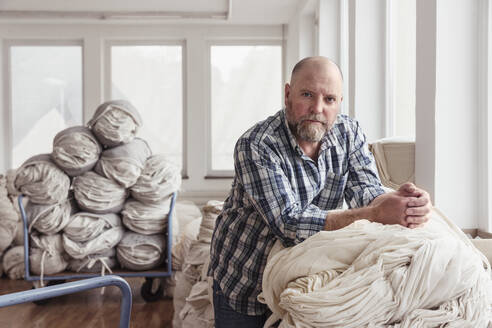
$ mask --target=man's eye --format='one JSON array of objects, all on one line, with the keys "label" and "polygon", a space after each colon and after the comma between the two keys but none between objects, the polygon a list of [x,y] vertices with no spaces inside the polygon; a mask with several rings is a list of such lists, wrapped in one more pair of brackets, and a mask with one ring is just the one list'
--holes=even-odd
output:
[{"label": "man's eye", "polygon": [[327,103],[332,103],[336,101],[337,100],[333,97],[327,97],[326,100]]},{"label": "man's eye", "polygon": [[312,94],[309,92],[303,92],[302,95],[304,97],[312,97]]}]

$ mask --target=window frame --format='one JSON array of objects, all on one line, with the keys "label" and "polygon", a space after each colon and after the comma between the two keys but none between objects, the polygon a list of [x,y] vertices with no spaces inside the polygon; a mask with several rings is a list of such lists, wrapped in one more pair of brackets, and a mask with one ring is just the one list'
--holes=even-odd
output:
[{"label": "window frame", "polygon": [[84,108],[85,104],[85,88],[84,83],[85,79],[84,60],[84,44],[83,39],[78,38],[70,39],[46,39],[5,39],[2,44],[3,50],[4,73],[4,77],[3,81],[4,85],[4,106],[6,115],[4,124],[6,152],[4,154],[5,158],[4,161],[7,165],[7,167],[13,167],[13,153],[14,149],[13,140],[13,122],[12,93],[11,51],[12,47],[22,46],[31,47],[39,46],[42,47],[46,47],[79,46],[81,51],[81,77],[82,79],[81,84],[82,90],[81,89],[82,100],[81,98],[82,123],[86,122],[85,112]]},{"label": "window frame", "polygon": [[[205,83],[206,114],[205,129],[205,135],[207,142],[207,147],[206,151],[207,157],[207,167],[205,179],[229,179],[234,177],[234,170],[216,170],[212,169],[212,85],[212,72],[211,51],[213,46],[279,46],[281,53],[281,82],[285,81],[285,72],[284,68],[285,60],[285,46],[283,40],[239,39],[216,39],[214,40],[208,40],[206,46],[205,59],[206,63],[205,68],[205,76],[207,83]],[[283,82],[279,86],[281,89],[281,95],[280,104],[283,109],[284,91]]]},{"label": "window frame", "polygon": [[185,40],[181,39],[106,39],[104,41],[103,52],[104,74],[103,90],[102,92],[104,101],[108,101],[112,99],[112,90],[111,86],[112,72],[112,65],[111,50],[113,46],[181,46],[181,51],[182,85],[182,171],[181,169],[182,179],[188,179],[188,159],[187,152],[188,148],[187,131],[188,106],[187,105],[187,76],[186,61],[187,59],[186,44]]}]

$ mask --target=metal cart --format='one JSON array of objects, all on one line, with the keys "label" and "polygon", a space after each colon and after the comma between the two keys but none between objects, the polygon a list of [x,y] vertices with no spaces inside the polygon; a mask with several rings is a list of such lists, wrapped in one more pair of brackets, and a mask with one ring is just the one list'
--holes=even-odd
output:
[{"label": "metal cart", "polygon": [[[168,217],[167,244],[167,254],[165,263],[165,267],[151,270],[143,271],[113,270],[112,274],[122,277],[144,277],[145,281],[141,287],[141,294],[144,300],[148,302],[156,301],[162,297],[164,289],[162,282],[156,291],[152,290],[154,279],[168,277],[172,275],[172,257],[171,253],[172,245],[172,217],[176,199],[178,193],[173,193]],[[39,281],[42,277],[35,275],[31,275],[29,257],[29,247],[28,224],[27,216],[22,201],[23,195],[19,195],[18,202],[23,222],[24,231],[24,248],[25,280],[30,281]],[[66,271],[56,274],[43,276],[43,280],[48,281],[48,285],[59,283],[71,279],[83,279],[101,276],[96,273],[81,273]]]},{"label": "metal cart", "polygon": [[109,275],[60,284],[55,286],[51,286],[4,295],[0,296],[0,307],[4,307],[29,302],[38,302],[46,299],[75,293],[91,289],[113,285],[120,288],[122,295],[122,299],[120,307],[120,317],[119,328],[129,328],[132,303],[132,298],[131,289],[128,283],[120,277],[113,275]]}]

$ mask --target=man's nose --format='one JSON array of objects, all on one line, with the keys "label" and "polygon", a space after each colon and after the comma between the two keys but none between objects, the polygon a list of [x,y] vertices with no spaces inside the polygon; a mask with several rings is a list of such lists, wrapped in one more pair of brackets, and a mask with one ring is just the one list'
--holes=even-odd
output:
[{"label": "man's nose", "polygon": [[321,97],[316,97],[312,106],[312,112],[316,114],[319,114],[323,112],[324,103],[323,102],[323,98]]}]

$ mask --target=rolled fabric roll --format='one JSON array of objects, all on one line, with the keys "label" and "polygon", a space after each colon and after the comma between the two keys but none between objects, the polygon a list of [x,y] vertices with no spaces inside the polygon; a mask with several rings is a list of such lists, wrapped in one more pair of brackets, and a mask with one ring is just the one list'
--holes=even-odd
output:
[{"label": "rolled fabric roll", "polygon": [[105,214],[98,214],[86,212],[80,212],[71,216],[68,224],[64,229],[64,234],[70,239],[77,242],[85,242],[93,239],[109,228],[121,226],[121,220],[119,216],[113,213]]},{"label": "rolled fabric roll", "polygon": [[16,246],[7,250],[4,255],[2,261],[4,271],[10,279],[14,280],[17,279],[23,279],[25,271],[24,258],[24,246]]},{"label": "rolled fabric roll", "polygon": [[126,268],[137,271],[153,269],[164,262],[166,253],[166,243],[165,236],[160,234],[152,235],[143,235],[132,232],[126,232],[123,238],[117,246],[117,258],[122,268]]},{"label": "rolled fabric roll", "polygon": [[[121,213],[123,223],[128,229],[141,234],[150,235],[158,233],[162,233],[166,231],[171,201],[171,197],[168,197],[162,204],[158,205],[145,204],[139,201],[130,199],[125,203],[124,208]],[[176,226],[173,226],[173,228],[179,229],[176,221]]]},{"label": "rolled fabric roll", "polygon": [[111,100],[100,105],[97,109],[92,119],[88,122],[88,126],[92,129],[93,133],[102,144],[107,147],[113,147],[130,142],[136,135],[140,126],[142,126],[142,121],[140,115],[134,106],[129,102],[125,100]]},{"label": "rolled fabric roll", "polygon": [[7,187],[7,179],[4,175],[0,175],[0,254],[2,254],[11,244],[15,237],[17,230],[18,215],[13,206],[8,196]]},{"label": "rolled fabric roll", "polygon": [[61,131],[54,137],[52,156],[54,162],[70,176],[78,176],[90,170],[96,165],[102,150],[101,146],[98,141],[89,128],[82,126],[74,126]]},{"label": "rolled fabric roll", "polygon": [[147,143],[143,139],[135,138],[134,140],[126,144],[105,150],[96,165],[94,171],[101,175],[113,180],[117,182],[124,187],[128,188],[135,184],[141,173],[148,157],[151,156],[151,150]]},{"label": "rolled fabric roll", "polygon": [[33,227],[34,228],[41,233],[48,234],[55,234],[62,230],[70,221],[70,217],[76,210],[72,204],[72,199],[68,199],[63,202],[51,205],[44,205],[28,202],[25,209],[29,225],[28,231],[31,233]]},{"label": "rolled fabric roll", "polygon": [[76,242],[68,238],[66,234],[63,235],[63,243],[65,250],[72,258],[77,259],[82,259],[92,254],[95,254],[103,252],[114,247],[119,243],[123,236],[124,232],[124,228],[121,226],[117,226],[108,229],[104,231],[92,240],[85,242]]},{"label": "rolled fabric roll", "polygon": [[215,223],[218,216],[221,212],[223,207],[224,202],[215,200],[211,200],[202,208],[203,214],[203,219],[200,226],[200,231],[198,236],[198,240],[207,243],[211,243],[214,227],[215,229]]},{"label": "rolled fabric roll", "polygon": [[73,186],[75,198],[80,208],[85,211],[101,214],[112,213],[118,213],[123,207],[123,205],[128,195],[128,191],[117,183],[94,172],[90,171],[82,175],[74,178]]},{"label": "rolled fabric roll", "polygon": [[116,252],[115,247],[101,253],[88,255],[88,256],[82,259],[71,259],[68,266],[69,270],[76,272],[93,273],[103,272],[107,270],[109,271],[117,266]]},{"label": "rolled fabric roll", "polygon": [[40,154],[32,157],[23,163],[21,167],[16,172],[16,176],[14,182],[15,188],[21,193],[28,196],[31,202],[39,204],[53,204],[67,200],[70,183],[70,179],[52,160],[50,154]]},{"label": "rolled fabric roll", "polygon": [[31,272],[38,275],[53,274],[58,273],[65,270],[68,264],[64,257],[64,251],[61,234],[46,235],[34,233],[30,235],[32,243],[29,252],[30,268]]},{"label": "rolled fabric roll", "polygon": [[146,204],[160,204],[173,193],[179,189],[181,184],[181,176],[179,167],[166,159],[165,155],[158,154],[148,158],[146,162],[145,167],[137,181],[131,188],[131,193],[134,198]]}]

